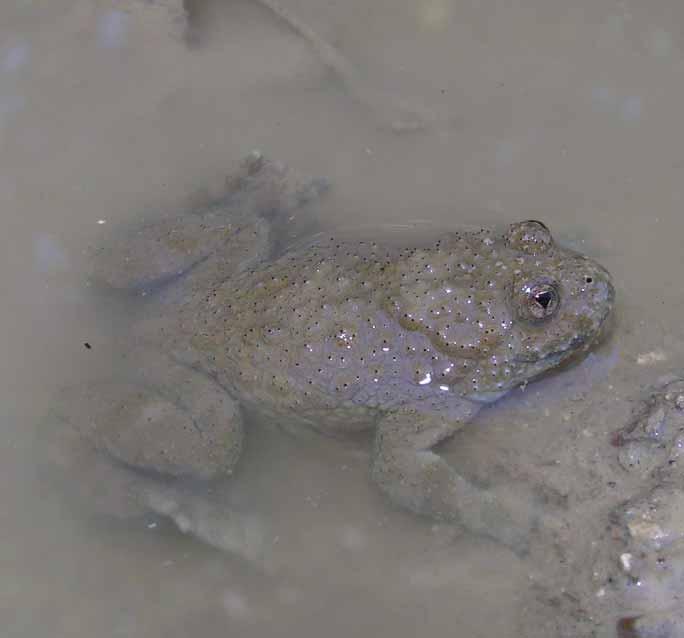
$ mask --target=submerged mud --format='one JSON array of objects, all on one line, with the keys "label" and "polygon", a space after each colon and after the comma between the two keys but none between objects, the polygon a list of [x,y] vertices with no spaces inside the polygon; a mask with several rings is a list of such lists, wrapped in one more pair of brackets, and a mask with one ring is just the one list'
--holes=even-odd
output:
[{"label": "submerged mud", "polygon": [[[306,0],[280,0],[284,8],[341,57],[330,59],[256,0],[179,2],[10,0],[0,7],[0,188],[3,311],[0,410],[4,444],[0,450],[3,543],[0,549],[0,616],[7,636],[184,636],[191,632],[220,637],[228,630],[245,635],[441,635],[445,628],[467,636],[675,636],[680,632],[680,525],[676,438],[664,429],[677,414],[676,398],[658,408],[659,377],[684,368],[681,284],[681,117],[682,9],[676,1],[659,0],[646,9],[638,2],[527,2],[480,5],[444,1],[324,5]],[[368,482],[368,440],[339,441],[317,436],[295,440],[267,421],[254,427],[235,478],[231,507],[257,504],[274,523],[271,541],[278,571],[266,574],[203,546],[152,516],[124,523],[87,515],[79,499],[89,486],[69,487],[46,477],[41,448],[50,438],[40,427],[61,385],[85,384],[112,363],[103,343],[127,331],[128,307],[92,300],[84,287],[84,250],[118,225],[194,208],[221,191],[228,167],[256,146],[303,172],[328,176],[336,189],[320,213],[325,229],[352,229],[370,225],[503,226],[517,219],[543,219],[561,243],[600,261],[614,276],[618,299],[613,330],[585,361],[527,385],[486,410],[439,452],[476,484],[521,490],[566,512],[554,541],[535,544],[525,558],[450,525],[437,525],[389,507]],[[392,126],[414,120],[416,112],[425,126]]]}]

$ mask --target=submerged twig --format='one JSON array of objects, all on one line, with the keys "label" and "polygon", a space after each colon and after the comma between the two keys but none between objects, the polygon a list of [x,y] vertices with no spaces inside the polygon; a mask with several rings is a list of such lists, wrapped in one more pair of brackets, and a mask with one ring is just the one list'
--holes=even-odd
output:
[{"label": "submerged twig", "polygon": [[360,79],[358,72],[340,52],[294,14],[285,8],[276,0],[253,0],[259,5],[270,12],[309,44],[321,61],[341,82],[347,89],[352,97],[365,106],[369,107],[376,111],[384,111],[398,108],[401,112],[395,117],[390,117],[389,127],[396,132],[405,132],[425,129],[433,115],[423,111],[419,112],[413,109],[392,103],[395,99],[382,91],[368,85],[364,85]]},{"label": "submerged twig", "polygon": [[[434,114],[423,108],[416,108],[411,105],[406,105],[364,78],[359,69],[355,68],[341,52],[323,38],[313,29],[296,15],[281,5],[279,0],[252,0],[259,6],[271,14],[286,27],[307,43],[321,62],[346,90],[348,95],[362,106],[373,111],[381,121],[381,125],[397,132],[404,132],[422,130],[435,119]],[[181,4],[180,9],[190,23],[190,30],[192,30],[192,23],[199,15],[192,0],[175,0]]]}]

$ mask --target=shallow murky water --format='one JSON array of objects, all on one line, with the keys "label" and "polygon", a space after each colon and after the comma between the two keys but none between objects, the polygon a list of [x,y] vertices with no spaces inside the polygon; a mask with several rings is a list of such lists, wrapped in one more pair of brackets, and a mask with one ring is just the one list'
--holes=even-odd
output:
[{"label": "shallow murky water", "polygon": [[[273,540],[285,566],[274,577],[218,553],[152,519],[126,525],[94,520],[75,510],[45,481],[34,435],[59,385],[84,382],[98,365],[98,338],[121,318],[110,308],[91,307],[83,289],[83,251],[118,224],[157,212],[191,207],[219,189],[228,167],[256,147],[302,171],[328,177],[335,188],[322,209],[327,228],[396,225],[425,220],[437,226],[500,225],[523,218],[544,219],[559,240],[601,261],[614,275],[619,299],[611,338],[583,363],[517,392],[486,411],[444,448],[447,456],[470,474],[486,482],[501,464],[524,482],[559,488],[577,506],[576,534],[591,533],[592,504],[620,499],[605,486],[615,464],[607,437],[627,420],[631,398],[661,375],[684,367],[682,222],[684,7],[673,0],[582,1],[352,0],[344,3],[280,0],[282,6],[341,54],[350,66],[340,66],[258,0],[186,0],[189,23],[184,23],[180,3],[167,0],[5,0],[0,6],[0,209],[1,213],[0,414],[4,444],[0,448],[0,633],[9,638],[104,636],[290,636],[339,635],[505,637],[534,636],[533,584],[541,567],[487,541],[422,521],[390,508],[368,482],[368,441],[342,442],[316,438],[296,441],[264,424],[254,432],[235,489],[270,512],[276,522]],[[613,636],[613,624],[597,624],[593,636]]]}]

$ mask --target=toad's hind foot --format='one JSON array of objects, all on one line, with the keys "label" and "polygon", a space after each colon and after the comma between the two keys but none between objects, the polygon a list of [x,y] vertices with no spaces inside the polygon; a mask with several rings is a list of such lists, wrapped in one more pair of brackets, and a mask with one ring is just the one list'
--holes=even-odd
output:
[{"label": "toad's hind foot", "polygon": [[139,497],[149,511],[172,520],[179,530],[221,551],[245,559],[256,566],[267,569],[269,562],[269,545],[264,524],[257,516],[230,508],[224,504],[196,493],[187,493],[183,490],[157,483],[148,483],[139,487]]},{"label": "toad's hind foot", "polygon": [[51,449],[51,471],[45,471],[44,477],[52,487],[65,491],[67,505],[74,506],[77,516],[86,515],[109,523],[116,519],[129,523],[154,516],[171,521],[181,532],[230,555],[244,559],[261,569],[268,569],[268,546],[265,526],[258,517],[229,507],[219,499],[211,499],[201,483],[163,478],[132,469],[93,449],[80,436],[70,441],[67,451],[62,440],[60,450]]},{"label": "toad's hind foot", "polygon": [[323,179],[301,179],[279,162],[270,160],[256,150],[247,156],[227,178],[223,195],[216,201],[200,210],[184,214],[169,215],[142,221],[132,228],[120,228],[102,245],[90,251],[91,280],[106,287],[149,293],[164,287],[190,271],[203,265],[219,269],[224,277],[252,266],[269,257],[292,236],[310,229],[316,220],[306,208],[328,190],[328,182]]},{"label": "toad's hind foot", "polygon": [[249,218],[260,218],[266,220],[270,226],[271,254],[281,252],[284,246],[302,234],[310,234],[318,225],[319,221],[309,206],[318,201],[330,188],[330,181],[321,177],[301,177],[282,163],[268,158],[260,150],[254,150],[244,158],[237,169],[225,179],[225,206],[231,209],[240,210],[241,214]]}]

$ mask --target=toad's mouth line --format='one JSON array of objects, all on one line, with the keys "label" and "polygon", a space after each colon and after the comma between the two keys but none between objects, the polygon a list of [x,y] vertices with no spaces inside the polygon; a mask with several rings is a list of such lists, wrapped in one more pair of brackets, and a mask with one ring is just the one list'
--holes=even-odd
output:
[{"label": "toad's mouth line", "polygon": [[573,359],[575,354],[581,355],[604,339],[609,331],[612,303],[601,314],[596,323],[596,328],[584,334],[579,334],[564,340],[560,340],[537,352],[521,353],[515,356],[514,361],[521,363],[528,363],[555,362],[554,366],[566,358]]},{"label": "toad's mouth line", "polygon": [[537,363],[547,363],[554,365],[564,358],[569,357],[578,352],[582,352],[588,348],[594,341],[594,335],[590,338],[585,336],[577,335],[566,341],[561,344],[557,344],[553,347],[536,352],[524,353],[519,354],[514,357],[515,362],[532,364]]}]

